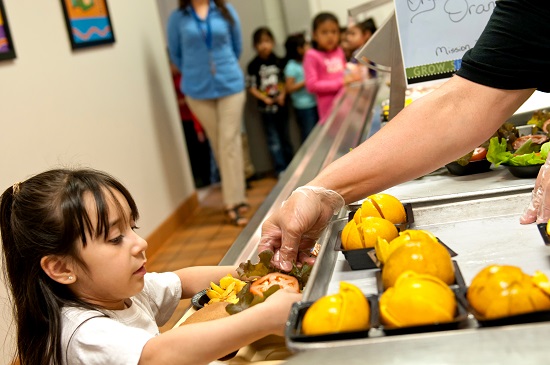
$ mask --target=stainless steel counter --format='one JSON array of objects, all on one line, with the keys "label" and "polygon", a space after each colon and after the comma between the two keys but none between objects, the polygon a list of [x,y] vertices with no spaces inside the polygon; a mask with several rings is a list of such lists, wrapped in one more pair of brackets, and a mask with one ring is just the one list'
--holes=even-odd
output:
[{"label": "stainless steel counter", "polygon": [[[451,175],[443,168],[422,178],[407,182],[386,191],[402,200],[412,204],[415,218],[414,228],[430,230],[457,253],[456,259],[467,284],[481,268],[491,263],[504,263],[519,266],[529,273],[539,269],[550,275],[550,250],[544,245],[536,227],[519,225],[519,217],[529,201],[534,179],[516,179],[503,167],[487,173],[460,177]],[[471,317],[466,328],[450,331],[394,336],[386,336],[326,343],[290,344],[289,348],[297,353],[284,362],[290,364],[307,363],[330,364],[339,363],[356,364],[374,361],[378,364],[476,364],[549,363],[544,347],[545,335],[550,333],[550,322],[479,329]],[[374,123],[379,116],[379,90],[384,86],[374,82],[347,91],[340,97],[326,126],[316,128],[296,155],[286,172],[223,259],[220,264],[234,264],[254,257],[260,237],[261,224],[286,198],[295,188],[308,182],[324,167],[347,152],[372,134]],[[352,271],[341,253],[334,250],[338,233],[346,223],[346,211],[342,210],[320,238],[322,249],[303,296],[305,301],[314,300],[328,293],[337,292],[339,281],[348,281],[358,285],[365,294],[376,293],[375,273],[371,270]]]}]

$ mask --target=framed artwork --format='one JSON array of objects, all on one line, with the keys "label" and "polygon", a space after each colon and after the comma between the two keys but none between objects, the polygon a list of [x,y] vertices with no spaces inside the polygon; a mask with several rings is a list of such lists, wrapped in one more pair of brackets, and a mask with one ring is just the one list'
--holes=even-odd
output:
[{"label": "framed artwork", "polygon": [[7,18],[3,3],[3,0],[0,0],[0,60],[14,59],[16,56]]},{"label": "framed artwork", "polygon": [[104,44],[114,43],[115,39],[111,21],[107,4],[107,0],[61,0],[68,32],[72,49],[77,49]]}]

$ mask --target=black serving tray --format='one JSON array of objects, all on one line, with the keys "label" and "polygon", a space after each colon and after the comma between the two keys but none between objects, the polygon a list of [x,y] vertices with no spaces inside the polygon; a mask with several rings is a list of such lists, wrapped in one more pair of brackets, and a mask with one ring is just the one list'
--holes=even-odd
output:
[{"label": "black serving tray", "polygon": [[[463,276],[457,262],[453,259],[452,261],[454,268],[455,278],[455,282],[449,286],[453,291],[464,293],[467,287]],[[380,295],[385,291],[382,280],[382,271],[376,271],[377,290]]]},{"label": "black serving tray", "polygon": [[541,322],[550,321],[550,310],[530,312],[528,313],[512,315],[510,316],[492,319],[487,319],[472,307],[467,299],[467,290],[464,290],[459,297],[459,299],[462,303],[473,316],[481,327],[490,327],[511,325]]},{"label": "black serving tray", "polygon": [[459,329],[462,325],[466,323],[468,319],[468,309],[464,305],[464,304],[459,298],[464,294],[459,290],[453,289],[457,304],[457,311],[454,318],[451,322],[438,323],[404,327],[391,327],[380,324],[379,328],[383,331],[385,335],[389,336],[419,333],[453,330]]},{"label": "black serving tray", "polygon": [[[342,340],[357,339],[369,337],[369,333],[370,329],[358,331],[337,332],[319,335],[305,335],[302,331],[302,321],[306,312],[314,302],[309,300],[308,302],[300,302],[294,303],[291,309],[285,332],[285,337],[292,342],[322,342]],[[370,324],[371,328],[375,328],[379,327],[378,316],[378,297],[375,295],[366,296],[370,306]]]},{"label": "black serving tray", "polygon": [[486,159],[482,159],[482,160],[470,162],[466,165],[462,166],[455,161],[452,162],[446,165],[445,166],[450,173],[454,175],[461,176],[482,173],[490,171],[491,163]]},{"label": "black serving tray", "polygon": [[518,166],[506,165],[511,174],[516,177],[521,178],[536,178],[542,165],[543,164],[537,164],[539,165]]},{"label": "black serving tray", "polygon": [[547,223],[538,223],[537,226],[545,245],[550,245],[550,238],[547,233],[546,229],[547,225]]}]

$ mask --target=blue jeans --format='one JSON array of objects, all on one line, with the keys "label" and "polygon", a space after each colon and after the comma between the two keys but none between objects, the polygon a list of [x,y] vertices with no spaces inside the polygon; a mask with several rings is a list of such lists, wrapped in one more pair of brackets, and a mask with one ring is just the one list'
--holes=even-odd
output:
[{"label": "blue jeans", "polygon": [[317,106],[310,108],[302,109],[294,108],[297,120],[300,129],[301,139],[303,143],[307,137],[317,123],[319,119],[318,113]]},{"label": "blue jeans", "polygon": [[276,173],[279,174],[284,171],[292,159],[294,154],[290,139],[288,115],[286,108],[280,108],[278,112],[272,113],[260,112],[267,141],[269,151],[271,155]]}]

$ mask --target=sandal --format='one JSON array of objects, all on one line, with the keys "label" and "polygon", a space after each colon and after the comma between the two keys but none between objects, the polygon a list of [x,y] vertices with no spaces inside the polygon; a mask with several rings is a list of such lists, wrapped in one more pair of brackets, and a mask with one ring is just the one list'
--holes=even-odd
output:
[{"label": "sandal", "polygon": [[234,206],[236,207],[226,209],[225,212],[228,222],[236,226],[242,227],[248,224],[248,219],[240,215],[238,206]]},{"label": "sandal", "polygon": [[238,204],[233,208],[236,209],[237,209],[240,214],[244,214],[248,212],[250,208],[250,204],[246,203],[247,202],[243,202],[239,204]]}]

